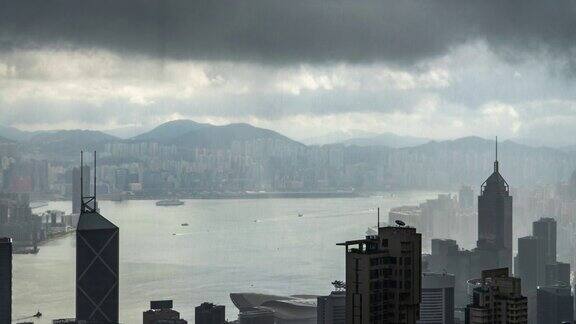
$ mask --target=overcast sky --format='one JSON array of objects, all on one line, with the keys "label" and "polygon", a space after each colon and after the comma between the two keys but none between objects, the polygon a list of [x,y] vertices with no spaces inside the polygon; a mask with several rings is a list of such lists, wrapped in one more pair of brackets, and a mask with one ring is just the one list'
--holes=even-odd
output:
[{"label": "overcast sky", "polygon": [[133,126],[146,128],[171,119],[186,118],[219,124],[245,122],[279,131],[297,140],[337,131],[363,130],[443,139],[471,135],[511,138],[541,138],[543,142],[561,144],[576,143],[576,1],[505,0],[120,0],[0,0],[0,124],[33,130],[68,128],[110,129]]}]

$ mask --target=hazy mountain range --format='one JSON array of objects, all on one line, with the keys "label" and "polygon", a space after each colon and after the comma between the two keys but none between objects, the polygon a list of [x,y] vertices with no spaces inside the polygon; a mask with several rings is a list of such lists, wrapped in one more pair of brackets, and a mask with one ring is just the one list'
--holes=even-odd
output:
[{"label": "hazy mountain range", "polygon": [[[114,142],[153,142],[188,147],[205,147],[224,148],[229,147],[233,141],[246,141],[262,139],[273,139],[296,145],[330,145],[337,144],[346,146],[373,147],[385,147],[395,149],[404,149],[431,153],[435,151],[450,150],[462,151],[483,149],[489,146],[493,146],[493,141],[474,137],[467,137],[453,140],[435,141],[426,138],[409,136],[402,136],[391,133],[376,134],[359,130],[332,133],[322,137],[310,138],[300,143],[274,131],[241,123],[220,126],[195,122],[191,120],[177,120],[164,123],[150,130],[126,139],[112,135],[102,131],[84,130],[71,130],[25,131],[12,127],[0,126],[0,139],[9,140],[24,144],[34,153],[63,155],[76,154],[79,149],[100,149],[105,143]],[[576,152],[576,145],[557,148],[537,147],[518,143],[514,141],[507,141],[501,144],[508,149],[527,151],[541,151]]]},{"label": "hazy mountain range", "polygon": [[28,153],[45,155],[59,158],[76,155],[80,149],[89,151],[102,149],[104,144],[114,142],[156,142],[161,144],[188,147],[229,148],[235,140],[240,142],[263,139],[277,140],[296,145],[304,145],[285,136],[271,130],[255,127],[248,124],[232,124],[220,126],[195,122],[191,120],[176,120],[162,124],[151,130],[127,139],[120,138],[101,131],[87,130],[74,130],[24,131],[11,127],[0,126],[0,137],[22,144],[21,148]]}]

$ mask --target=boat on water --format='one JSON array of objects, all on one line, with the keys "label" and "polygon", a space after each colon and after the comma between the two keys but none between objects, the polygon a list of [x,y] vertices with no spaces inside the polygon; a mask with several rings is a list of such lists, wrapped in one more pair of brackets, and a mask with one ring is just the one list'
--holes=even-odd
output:
[{"label": "boat on water", "polygon": [[181,226],[189,226],[189,224],[187,223],[182,223]]},{"label": "boat on water", "polygon": [[184,202],[178,199],[168,199],[166,200],[161,200],[156,202],[156,206],[176,206],[183,205],[184,203]]},{"label": "boat on water", "polygon": [[48,206],[48,202],[46,201],[35,201],[30,203],[29,205],[31,209],[34,209],[43,207]]}]

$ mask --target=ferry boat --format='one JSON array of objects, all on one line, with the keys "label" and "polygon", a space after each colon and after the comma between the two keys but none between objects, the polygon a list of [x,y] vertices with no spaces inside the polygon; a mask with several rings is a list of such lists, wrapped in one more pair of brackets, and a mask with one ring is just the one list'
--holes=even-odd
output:
[{"label": "ferry boat", "polygon": [[168,199],[166,200],[161,200],[156,202],[156,206],[176,206],[183,205],[184,203],[183,201],[176,199]]},{"label": "ferry boat", "polygon": [[29,202],[31,203],[29,204],[31,209],[35,209],[43,207],[48,206],[48,202],[46,201],[37,201],[33,202]]}]

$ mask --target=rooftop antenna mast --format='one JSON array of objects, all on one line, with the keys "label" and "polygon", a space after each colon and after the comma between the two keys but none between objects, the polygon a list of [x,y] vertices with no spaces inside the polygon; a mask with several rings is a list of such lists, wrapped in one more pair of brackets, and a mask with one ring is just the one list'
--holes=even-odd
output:
[{"label": "rooftop antenna mast", "polygon": [[83,151],[81,151],[80,180],[81,205],[81,213],[92,213],[97,211],[96,192],[96,151],[94,151],[94,190],[93,195],[89,195],[85,196],[84,193],[84,176],[83,171],[84,173]]},{"label": "rooftop antenna mast", "polygon": [[[83,152],[81,149],[81,153],[80,170],[80,182],[81,206],[83,205],[84,194],[83,193],[83,184],[84,186],[83,179],[83,165],[84,167],[83,158]],[[82,211],[82,206],[81,209]]]},{"label": "rooftop antenna mast", "polygon": [[95,212],[97,209],[97,202],[96,197],[97,193],[96,186],[96,170],[97,172],[96,166],[97,154],[95,150],[93,153],[94,164],[93,177],[94,184],[93,182],[93,194],[94,204],[93,204]]},{"label": "rooftop antenna mast", "polygon": [[380,209],[378,206],[377,211],[377,220],[378,218],[377,223],[378,221],[377,226],[377,230],[378,232],[380,225],[379,227],[380,221]]},{"label": "rooftop antenna mast", "polygon": [[495,158],[494,167],[494,171],[497,172],[499,171],[498,158],[498,138],[496,135],[495,142]]}]

